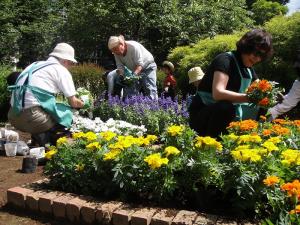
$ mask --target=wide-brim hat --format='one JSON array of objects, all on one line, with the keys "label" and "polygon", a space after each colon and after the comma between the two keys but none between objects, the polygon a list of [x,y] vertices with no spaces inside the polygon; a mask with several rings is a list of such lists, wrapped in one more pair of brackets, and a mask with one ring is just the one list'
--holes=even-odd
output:
[{"label": "wide-brim hat", "polygon": [[201,68],[199,67],[195,67],[191,68],[188,72],[189,80],[189,84],[190,84],[196,81],[201,80],[204,76],[205,75]]},{"label": "wide-brim hat", "polygon": [[73,57],[75,57],[75,53],[74,48],[70,45],[66,43],[60,43],[58,44],[57,44],[53,51],[49,54],[49,56],[53,56],[58,58],[71,61],[75,63],[77,63],[77,60]]},{"label": "wide-brim hat", "polygon": [[169,61],[165,61],[161,64],[164,66],[167,66],[173,73],[175,69],[173,64]]}]

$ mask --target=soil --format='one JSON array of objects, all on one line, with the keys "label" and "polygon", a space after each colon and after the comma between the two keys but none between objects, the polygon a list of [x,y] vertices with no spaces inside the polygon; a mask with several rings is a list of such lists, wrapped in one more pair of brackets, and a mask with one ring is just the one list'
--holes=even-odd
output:
[{"label": "soil", "polygon": [[[46,218],[41,216],[26,212],[16,211],[9,208],[5,205],[7,201],[6,196],[6,192],[9,188],[29,183],[45,178],[43,174],[43,166],[38,166],[37,170],[33,173],[28,173],[26,174],[21,172],[23,156],[9,157],[5,157],[4,152],[0,150],[0,225],[67,225],[70,223],[55,221],[50,218]],[[28,141],[30,137],[28,134],[20,132],[20,140]]]}]

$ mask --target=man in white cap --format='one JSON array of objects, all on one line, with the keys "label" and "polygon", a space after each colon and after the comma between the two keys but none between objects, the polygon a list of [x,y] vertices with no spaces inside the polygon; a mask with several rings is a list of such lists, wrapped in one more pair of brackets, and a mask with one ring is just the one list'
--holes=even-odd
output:
[{"label": "man in white cap", "polygon": [[[142,45],[135,41],[125,41],[124,37],[121,35],[119,36],[110,36],[108,43],[108,47],[114,55],[117,67],[117,73],[120,75],[126,75],[126,72],[131,71],[132,75],[140,77],[143,91],[146,96],[150,96],[153,100],[158,98],[157,92],[156,77],[157,64],[154,61],[153,55]],[[136,86],[124,88],[124,96],[130,96],[138,94],[138,90]],[[110,74],[111,77],[116,75]]]},{"label": "man in white cap", "polygon": [[[63,128],[70,128],[72,121],[72,113],[71,108],[83,108],[86,103],[75,96],[76,92],[71,74],[68,69],[72,64],[77,62],[74,57],[74,51],[73,47],[66,43],[59,43],[49,55],[50,57],[45,61],[38,61],[28,66],[18,77],[15,85],[9,86],[9,88],[12,92],[11,103],[11,108],[8,114],[8,118],[11,124],[18,129],[25,132],[31,133],[33,139],[38,145],[43,146],[48,143],[52,144],[56,144],[55,135],[58,130],[66,130]],[[54,95],[61,92],[62,92],[67,99],[70,106],[57,103]]]}]

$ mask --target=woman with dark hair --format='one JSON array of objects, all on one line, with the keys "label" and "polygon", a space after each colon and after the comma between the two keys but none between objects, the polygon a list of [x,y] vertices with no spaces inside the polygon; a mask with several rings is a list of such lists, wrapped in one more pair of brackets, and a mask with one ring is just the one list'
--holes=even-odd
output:
[{"label": "woman with dark hair", "polygon": [[257,110],[247,106],[249,101],[245,93],[246,90],[252,82],[258,79],[256,74],[253,69],[252,66],[266,59],[271,56],[273,52],[271,35],[261,29],[255,29],[246,33],[236,44],[238,50],[219,54],[215,57],[209,66],[204,77],[198,87],[198,91],[189,108],[190,118],[190,126],[202,136],[218,137],[222,133],[224,134],[229,123],[235,120],[248,119],[256,118]]}]

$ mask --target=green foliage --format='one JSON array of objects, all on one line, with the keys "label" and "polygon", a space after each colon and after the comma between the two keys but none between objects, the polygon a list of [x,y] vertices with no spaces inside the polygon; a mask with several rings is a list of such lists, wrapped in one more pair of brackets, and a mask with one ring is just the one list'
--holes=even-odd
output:
[{"label": "green foliage", "polygon": [[218,35],[212,39],[208,38],[201,40],[194,45],[174,48],[169,55],[168,59],[173,62],[177,65],[178,83],[178,87],[183,93],[187,93],[189,88],[188,85],[188,78],[187,73],[189,69],[196,66],[200,66],[204,72],[205,72],[209,64],[217,54],[235,49],[235,44],[240,37],[241,37],[242,33],[237,33],[230,35]]},{"label": "green foliage", "polygon": [[287,6],[285,6],[277,2],[270,1],[264,0],[257,0],[256,2],[252,4],[252,10],[254,19],[256,22],[256,24],[261,25],[268,21],[272,18],[278,15],[284,15],[286,14],[288,10]]},{"label": "green foliage", "polygon": [[12,71],[10,67],[8,66],[3,65],[1,66],[0,67],[0,104],[1,110],[0,117],[0,121],[2,121],[6,122],[7,120],[7,114],[9,107],[10,94],[8,90],[7,89],[7,85],[6,78]]},{"label": "green foliage", "polygon": [[105,71],[103,68],[98,66],[94,64],[80,64],[76,66],[75,66],[70,69],[71,74],[72,74],[75,87],[83,87],[90,91],[90,92],[95,100],[97,98],[105,91],[105,87],[102,79],[102,75]]},{"label": "green foliage", "polygon": [[269,80],[274,80],[280,83],[284,87],[288,90],[291,85],[297,76],[293,66],[297,53],[296,49],[300,49],[299,39],[300,41],[300,13],[295,13],[290,16],[279,16],[274,18],[270,21],[265,24],[265,29],[272,34],[273,39],[274,53],[272,60],[263,63],[257,66],[257,72],[263,75],[263,77]]}]

